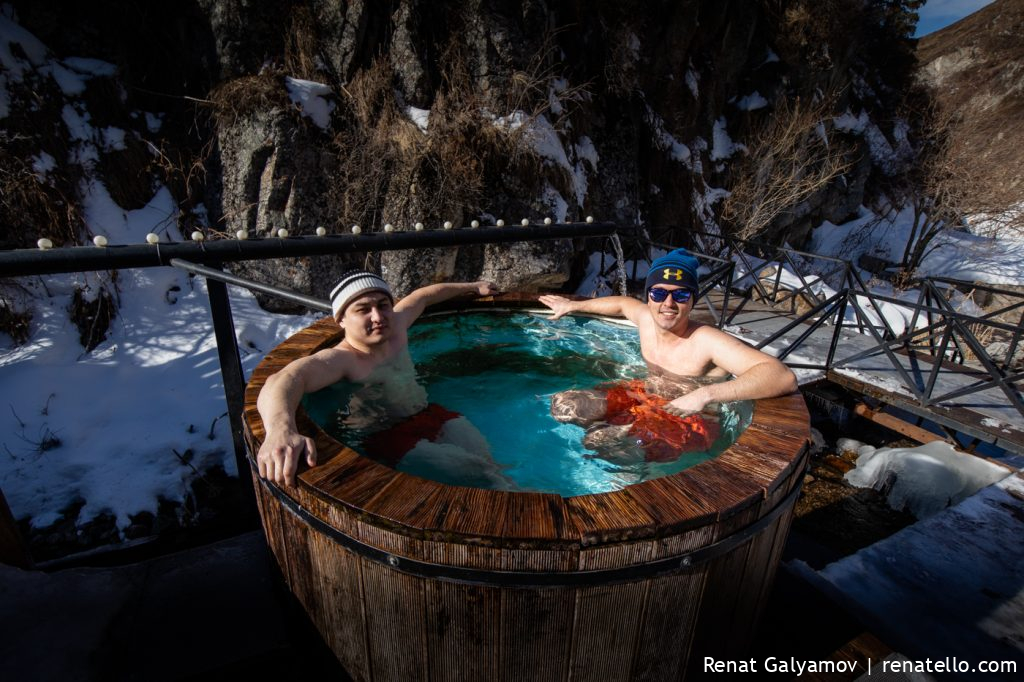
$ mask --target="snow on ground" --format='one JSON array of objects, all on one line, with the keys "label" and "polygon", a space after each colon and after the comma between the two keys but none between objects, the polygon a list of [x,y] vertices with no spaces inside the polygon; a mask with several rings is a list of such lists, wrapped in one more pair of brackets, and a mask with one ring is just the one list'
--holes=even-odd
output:
[{"label": "snow on ground", "polygon": [[[925,258],[919,271],[922,276],[944,277],[1000,285],[1024,285],[1024,236],[1010,234],[991,237],[950,229],[942,232],[933,243],[937,246]],[[895,213],[882,220],[863,207],[858,217],[839,226],[826,222],[814,230],[811,243],[806,250],[821,255],[843,258],[856,263],[861,255],[867,254],[899,263],[912,226],[913,216],[909,209]],[[991,225],[991,221],[979,222],[979,228]]]},{"label": "snow on ground", "polygon": [[878,490],[889,489],[887,499],[889,506],[896,510],[905,509],[919,519],[926,518],[972,495],[982,488],[1005,478],[1011,471],[978,457],[959,452],[948,443],[937,441],[912,448],[877,448],[867,445],[860,446],[856,467],[845,474],[845,480],[856,487],[870,487]]},{"label": "snow on ground", "polygon": [[768,101],[757,91],[755,91],[750,94],[742,97],[736,103],[737,108],[744,111],[750,111],[759,109],[768,106]]},{"label": "snow on ground", "polygon": [[[204,280],[171,268],[120,270],[116,285],[121,306],[108,337],[91,353],[84,352],[68,311],[75,286],[88,286],[94,296],[103,279],[96,274],[73,274],[24,279],[37,304],[31,341],[16,347],[6,335],[0,335],[0,380],[8,403],[0,413],[0,486],[16,519],[30,516],[35,527],[43,527],[57,520],[62,509],[76,500],[85,500],[78,522],[83,523],[105,511],[115,515],[120,529],[129,526],[129,516],[142,511],[157,512],[158,497],[181,502],[195,471],[219,464],[233,474],[235,465],[222,382]],[[101,225],[111,244],[143,243],[147,232],[173,232],[177,208],[167,189],[160,189],[145,208],[126,212],[113,204],[102,185],[92,182],[86,203],[86,218],[95,229]],[[311,317],[272,315],[261,310],[249,292],[231,289],[232,307],[246,371],[251,371],[263,354],[291,333],[311,323]]]}]

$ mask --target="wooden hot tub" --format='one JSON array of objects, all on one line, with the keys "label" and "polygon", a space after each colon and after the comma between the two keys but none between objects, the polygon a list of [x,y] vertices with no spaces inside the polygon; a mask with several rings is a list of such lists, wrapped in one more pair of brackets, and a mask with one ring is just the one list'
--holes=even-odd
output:
[{"label": "wooden hot tub", "polygon": [[[300,430],[316,438],[321,465],[300,474],[296,488],[280,488],[253,475],[266,536],[287,583],[350,675],[357,680],[677,680],[706,656],[736,660],[746,652],[774,577],[807,458],[809,418],[800,394],[756,403],[752,423],[723,455],[673,475],[636,484],[619,491],[566,498],[551,494],[507,492],[449,486],[398,472],[363,457],[328,436],[300,412]],[[252,457],[265,434],[255,403],[266,378],[292,360],[338,342],[340,331],[329,317],[292,336],[263,359],[248,384],[245,400],[246,436]],[[537,307],[535,297],[508,295],[461,305],[466,308]]]}]

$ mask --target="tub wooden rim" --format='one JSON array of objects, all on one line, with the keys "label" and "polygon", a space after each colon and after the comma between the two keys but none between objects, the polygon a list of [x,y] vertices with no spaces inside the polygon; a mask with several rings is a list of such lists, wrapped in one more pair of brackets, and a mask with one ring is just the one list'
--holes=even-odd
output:
[{"label": "tub wooden rim", "polygon": [[[557,550],[589,548],[678,537],[692,530],[694,537],[666,552],[703,546],[770,513],[799,483],[806,460],[810,431],[807,409],[799,392],[786,396],[756,402],[752,422],[735,443],[720,456],[673,475],[639,483],[618,491],[565,498],[555,494],[496,491],[446,485],[393,470],[362,456],[326,434],[300,410],[299,431],[316,439],[320,464],[299,474],[296,487],[281,488],[263,481],[332,527],[360,536],[375,535],[367,529],[379,529],[390,538],[371,543],[388,550],[398,536],[410,557],[432,542],[513,550]],[[244,418],[250,461],[266,433],[255,405],[258,394],[268,377],[292,360],[337,342],[341,332],[331,318],[326,318],[293,335],[267,355],[254,371],[246,389]],[[434,307],[430,310],[486,310],[490,308],[537,308],[536,294],[508,294]],[[716,533],[698,532],[712,526]]]}]

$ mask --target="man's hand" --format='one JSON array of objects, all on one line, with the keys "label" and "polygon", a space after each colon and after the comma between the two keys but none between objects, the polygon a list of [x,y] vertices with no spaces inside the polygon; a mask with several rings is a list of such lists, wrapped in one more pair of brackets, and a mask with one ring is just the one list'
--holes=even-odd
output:
[{"label": "man's hand", "polygon": [[569,313],[572,312],[572,301],[564,297],[556,295],[543,295],[538,298],[539,302],[552,309],[554,313],[551,319],[556,320]]},{"label": "man's hand", "polygon": [[475,283],[477,290],[479,296],[491,296],[496,295],[500,292],[494,283],[487,281],[480,281]]},{"label": "man's hand", "polygon": [[305,454],[307,464],[311,467],[316,465],[317,461],[316,447],[313,439],[292,431],[284,432],[268,433],[257,454],[256,460],[260,476],[281,485],[295,486],[295,475],[300,457]]},{"label": "man's hand", "polygon": [[679,416],[684,417],[701,412],[712,401],[706,390],[706,387],[701,387],[675,399],[666,404],[664,408],[666,412]]}]

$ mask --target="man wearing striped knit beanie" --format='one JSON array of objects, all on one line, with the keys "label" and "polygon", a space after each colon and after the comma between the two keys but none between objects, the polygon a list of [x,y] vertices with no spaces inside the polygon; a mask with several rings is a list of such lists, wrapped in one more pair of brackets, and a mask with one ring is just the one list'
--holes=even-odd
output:
[{"label": "man wearing striped knit beanie", "polygon": [[[354,271],[344,274],[331,293],[332,315],[344,332],[344,338],[336,345],[292,362],[268,379],[256,403],[267,434],[256,458],[260,476],[282,485],[294,485],[296,472],[301,460],[309,466],[316,466],[317,456],[314,440],[298,432],[295,419],[297,407],[303,395],[344,380],[355,385],[355,394],[365,391],[381,397],[398,424],[385,435],[375,434],[367,439],[366,448],[374,458],[392,465],[398,463],[419,440],[437,438],[445,428],[445,422],[464,417],[427,403],[425,393],[416,381],[408,346],[407,331],[427,306],[464,294],[484,296],[497,294],[497,288],[489,282],[435,284],[418,289],[396,302],[388,284],[379,276],[368,271]],[[483,468],[498,478],[502,477],[488,451],[480,453]],[[414,440],[411,434],[423,436]]]}]

